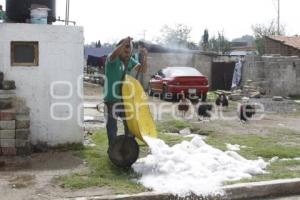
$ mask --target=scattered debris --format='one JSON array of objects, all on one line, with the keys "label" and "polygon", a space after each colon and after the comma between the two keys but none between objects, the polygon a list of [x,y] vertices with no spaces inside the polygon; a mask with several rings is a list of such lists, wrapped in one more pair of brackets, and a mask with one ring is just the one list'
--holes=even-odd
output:
[{"label": "scattered debris", "polygon": [[83,142],[83,145],[87,147],[94,147],[97,145],[93,143],[91,139],[87,138],[85,138]]},{"label": "scattered debris", "polygon": [[233,94],[229,95],[229,99],[233,101],[238,101],[242,99],[242,97],[241,93],[231,93]]},{"label": "scattered debris", "polygon": [[292,112],[297,112],[299,107],[299,104],[297,104],[292,100],[277,101],[273,101],[272,98],[263,98],[259,99],[256,99],[255,102],[259,104],[263,105],[263,108],[266,113],[286,114],[290,114]]},{"label": "scattered debris", "polygon": [[85,102],[84,104],[84,108],[88,108],[95,109],[97,108],[98,103],[90,102]]},{"label": "scattered debris", "polygon": [[34,176],[36,175],[27,175],[23,174],[25,175],[19,175],[10,180],[9,180],[11,188],[16,189],[20,189],[28,187],[31,185],[35,184],[35,181],[34,181],[36,177]]},{"label": "scattered debris", "polygon": [[279,157],[275,156],[277,157],[273,157],[269,162],[269,163],[273,163],[279,160]]},{"label": "scattered debris", "polygon": [[300,161],[300,157],[292,158],[284,158],[280,159],[280,158],[276,156],[277,157],[273,157],[269,162],[269,163],[273,163],[277,161]]},{"label": "scattered debris", "polygon": [[96,116],[95,117],[91,116],[84,116],[84,122],[90,122],[97,123],[95,122],[100,123],[104,123],[104,120],[103,119],[99,119],[101,118]]},{"label": "scattered debris", "polygon": [[235,101],[241,100],[242,97],[256,98],[260,98],[265,95],[267,94],[267,92],[265,88],[263,87],[262,83],[256,82],[251,81],[253,80],[247,80],[245,84],[242,88],[243,89],[239,89],[232,91],[233,92],[229,95],[229,99]]},{"label": "scattered debris", "polygon": [[285,99],[283,97],[279,96],[275,96],[271,99],[274,101],[283,101]]},{"label": "scattered debris", "polygon": [[233,144],[226,144],[227,149],[233,151],[240,151],[241,146],[237,144],[231,145]]},{"label": "scattered debris", "polygon": [[260,98],[261,97],[261,93],[259,92],[253,92],[250,94],[250,98]]},{"label": "scattered debris", "polygon": [[186,128],[184,129],[179,131],[179,134],[182,135],[190,135],[191,133],[191,132],[190,128]]}]

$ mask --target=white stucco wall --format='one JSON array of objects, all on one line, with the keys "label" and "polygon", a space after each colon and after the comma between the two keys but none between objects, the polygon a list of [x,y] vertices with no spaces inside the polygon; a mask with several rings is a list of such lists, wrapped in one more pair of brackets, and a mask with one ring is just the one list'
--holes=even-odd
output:
[{"label": "white stucco wall", "polygon": [[[83,50],[84,46],[83,31],[82,27],[44,25],[22,24],[0,24],[0,71],[3,71],[5,79],[10,80],[15,80],[17,89],[16,90],[16,95],[26,99],[27,105],[30,109],[31,127],[31,140],[33,144],[40,142],[47,142],[49,146],[66,143],[75,143],[82,142],[83,138],[83,130],[81,124],[83,116],[82,98],[77,91],[83,91],[83,84],[79,79],[83,74],[83,60],[84,54]],[[39,41],[39,67],[12,67],[10,63],[10,45],[11,41]],[[51,117],[51,107],[56,103],[63,103],[63,106],[54,107],[54,116],[59,117],[69,117],[69,119],[61,120],[56,120]],[[51,84],[56,83],[52,91],[56,95],[66,97],[62,99],[58,99],[51,94]],[[56,81],[63,81],[66,83],[60,83]]]}]

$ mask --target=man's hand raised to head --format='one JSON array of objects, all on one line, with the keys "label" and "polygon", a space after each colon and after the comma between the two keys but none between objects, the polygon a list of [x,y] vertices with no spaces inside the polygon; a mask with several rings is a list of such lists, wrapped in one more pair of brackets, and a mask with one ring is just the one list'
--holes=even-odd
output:
[{"label": "man's hand raised to head", "polygon": [[110,56],[110,61],[114,61],[117,57],[119,57],[126,47],[128,45],[130,46],[131,45],[131,41],[134,39],[130,37],[127,37],[121,40],[121,41],[116,48],[112,53]]},{"label": "man's hand raised to head", "polygon": [[130,45],[130,44],[133,39],[134,38],[132,38],[128,36],[129,37],[127,37],[123,39],[122,40],[122,44],[121,42],[120,46],[125,47],[126,45]]}]

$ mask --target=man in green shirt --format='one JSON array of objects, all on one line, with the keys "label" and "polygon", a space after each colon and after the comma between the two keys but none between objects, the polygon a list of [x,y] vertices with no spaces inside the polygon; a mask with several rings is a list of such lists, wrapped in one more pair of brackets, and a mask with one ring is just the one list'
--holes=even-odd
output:
[{"label": "man in green shirt", "polygon": [[[104,86],[104,99],[105,105],[106,127],[109,144],[110,146],[117,135],[117,117],[122,117],[123,121],[125,133],[127,136],[129,133],[125,118],[124,108],[122,103],[121,92],[121,82],[123,79],[125,74],[129,74],[132,69],[144,73],[146,69],[146,66],[143,66],[136,61],[132,56],[133,46],[132,38],[128,37],[123,39],[118,43],[116,48],[107,58],[105,66],[105,76],[106,78]],[[144,51],[145,57],[146,60],[146,51]]]},{"label": "man in green shirt", "polygon": [[0,20],[3,21],[6,19],[6,15],[2,8],[2,5],[0,5]]}]

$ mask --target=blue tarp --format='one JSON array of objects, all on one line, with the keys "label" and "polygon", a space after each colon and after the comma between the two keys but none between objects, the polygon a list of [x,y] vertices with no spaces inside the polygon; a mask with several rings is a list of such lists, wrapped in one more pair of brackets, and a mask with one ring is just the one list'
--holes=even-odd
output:
[{"label": "blue tarp", "polygon": [[84,51],[84,58],[87,59],[89,55],[92,56],[97,57],[101,57],[106,56],[112,52],[113,50],[113,48],[111,47],[106,47],[96,48],[88,47],[90,48],[85,48]]}]

